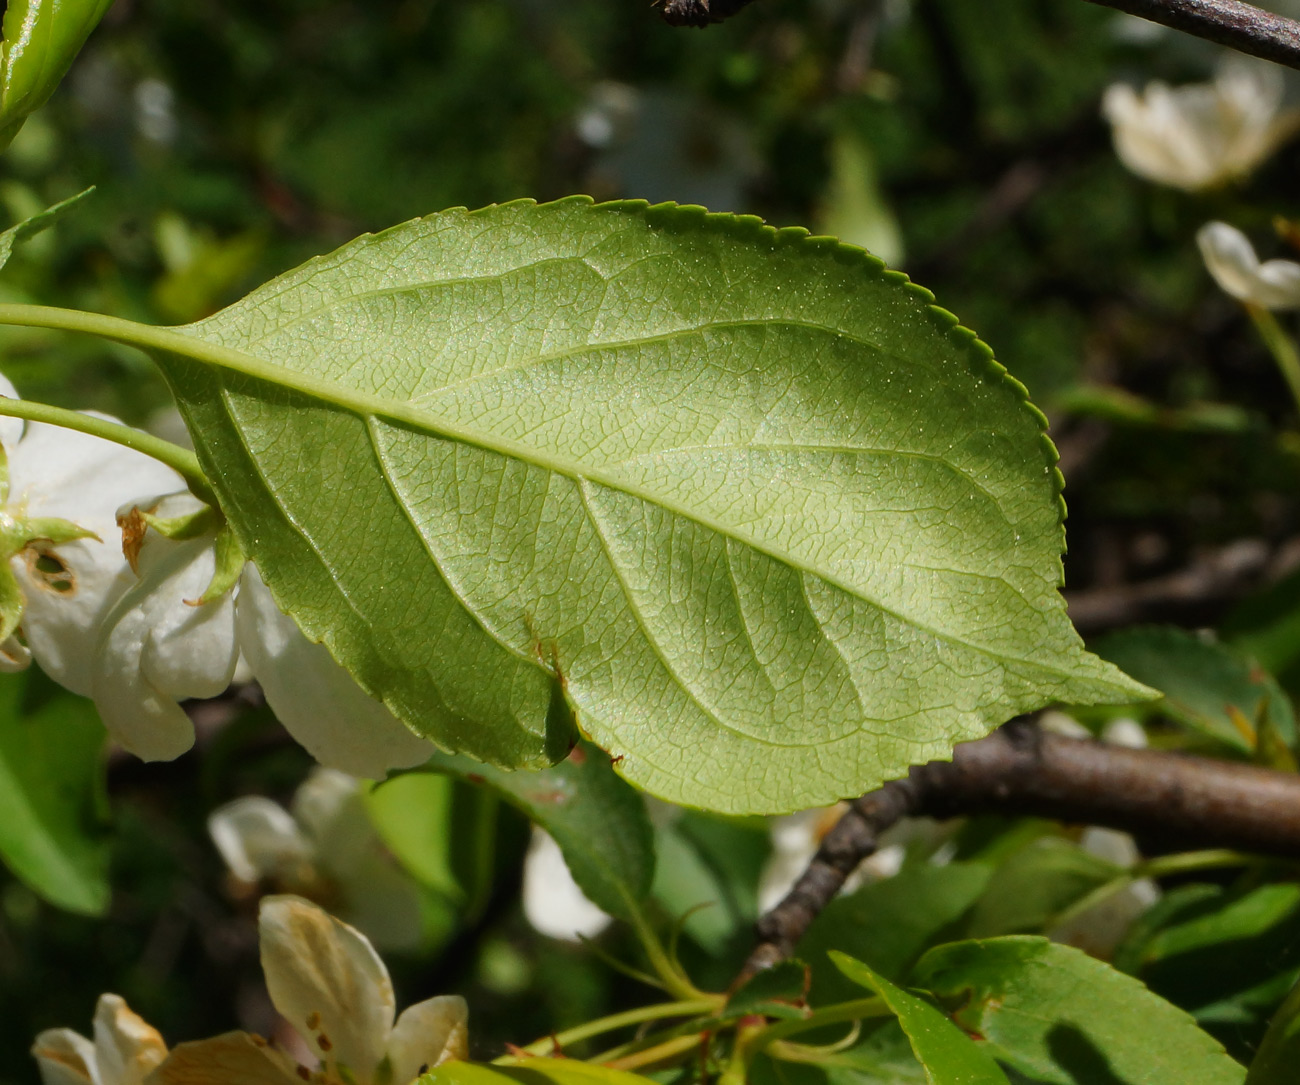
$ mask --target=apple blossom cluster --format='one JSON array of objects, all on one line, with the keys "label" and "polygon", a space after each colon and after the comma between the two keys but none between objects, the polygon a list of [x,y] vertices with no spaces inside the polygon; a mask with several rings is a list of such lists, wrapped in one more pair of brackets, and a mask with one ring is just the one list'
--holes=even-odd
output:
[{"label": "apple blossom cluster", "polygon": [[[0,668],[13,671],[35,660],[46,673],[73,692],[92,698],[113,739],[144,760],[171,760],[191,747],[195,732],[179,701],[218,695],[229,686],[241,661],[260,683],[272,709],[292,735],[322,764],[359,776],[381,777],[389,770],[426,761],[432,748],[359,687],[323,646],[308,641],[291,618],[281,612],[252,562],[234,570],[227,590],[217,590],[219,515],[191,494],[176,471],[139,452],[88,434],[45,424],[0,417],[0,542],[6,560],[0,570]],[[12,385],[0,376],[0,395],[17,398]]]},{"label": "apple blossom cluster", "polygon": [[254,1034],[237,1031],[168,1048],[161,1035],[112,993],[101,996],[93,1021],[93,1040],[67,1028],[50,1029],[37,1036],[32,1051],[46,1085],[226,1085],[408,1085],[434,1066],[467,1057],[468,1008],[459,996],[439,996],[417,1003],[396,1016],[396,999],[387,969],[365,936],[305,899],[284,895],[263,898],[258,914],[261,963],[273,1006],[294,1030],[293,1044],[282,1047]]}]

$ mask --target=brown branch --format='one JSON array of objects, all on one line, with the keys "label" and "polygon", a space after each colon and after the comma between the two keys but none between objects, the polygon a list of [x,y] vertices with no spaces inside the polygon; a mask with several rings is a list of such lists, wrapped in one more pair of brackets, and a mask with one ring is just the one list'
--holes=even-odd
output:
[{"label": "brown branch", "polygon": [[1121,11],[1230,47],[1244,53],[1294,68],[1300,68],[1300,23],[1236,0],[1089,0],[1089,2]]},{"label": "brown branch", "polygon": [[735,14],[748,5],[753,0],[664,0],[661,13],[665,22],[675,26],[705,27],[713,23],[721,22]]},{"label": "brown branch", "polygon": [[1296,568],[1298,552],[1291,544],[1273,550],[1262,539],[1241,539],[1216,550],[1198,553],[1186,567],[1149,579],[1113,584],[1065,593],[1069,615],[1076,628],[1086,636],[1134,624],[1146,623],[1211,624],[1220,611],[1255,589],[1281,579]]},{"label": "brown branch", "polygon": [[828,833],[814,859],[787,896],[757,922],[758,943],[742,970],[741,981],[789,956],[816,916],[834,898],[851,872],[876,850],[879,835],[905,816],[955,817],[983,813],[1044,817],[1072,823],[1104,826],[1198,847],[1219,847],[1300,860],[1300,776],[1252,766],[1151,750],[1138,750],[1044,733],[1027,720],[1019,720],[982,740],[956,746],[953,762],[934,762],[911,769],[910,775],[854,802],[840,822]]},{"label": "brown branch", "polygon": [[[1246,53],[1300,70],[1300,23],[1236,0],[1087,0],[1092,3],[1128,13]],[[671,25],[701,27],[724,21],[746,7],[753,0],[662,0],[662,18]]]}]

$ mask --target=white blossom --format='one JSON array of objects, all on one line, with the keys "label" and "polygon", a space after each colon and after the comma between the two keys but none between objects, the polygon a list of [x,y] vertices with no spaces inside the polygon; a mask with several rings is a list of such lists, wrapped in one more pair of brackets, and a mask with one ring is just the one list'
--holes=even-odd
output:
[{"label": "white blossom", "polygon": [[1269,65],[1226,64],[1213,83],[1171,87],[1161,82],[1150,82],[1141,94],[1123,83],[1110,86],[1103,97],[1103,112],[1111,125],[1116,153],[1128,169],[1149,180],[1190,191],[1211,189],[1248,175],[1296,131],[1296,111],[1281,109],[1283,84],[1280,72]]},{"label": "white blossom", "polygon": [[527,920],[537,931],[551,938],[573,941],[594,937],[606,929],[612,920],[610,916],[587,898],[570,873],[559,846],[549,834],[535,825],[524,865],[522,895],[523,910]]},{"label": "white blossom", "polygon": [[304,1080],[322,1085],[409,1085],[426,1070],[467,1055],[467,1006],[460,996],[439,996],[413,1005],[397,1017],[394,990],[384,964],[364,935],[303,899],[288,895],[263,898],[260,909],[259,926],[262,965],[272,1003],[319,1061],[305,1068],[260,1038],[240,1031],[176,1047],[154,1074],[149,1085],[191,1085],[200,1080],[210,1085],[283,1085]]},{"label": "white blossom", "polygon": [[221,806],[208,817],[209,833],[235,879],[251,885],[266,881],[278,890],[336,904],[334,910],[382,948],[413,949],[421,943],[424,929],[421,891],[385,849],[366,809],[363,781],[333,770],[316,768],[295,794],[290,811],[263,796],[246,796]]},{"label": "white blossom", "polygon": [[1220,287],[1227,293],[1240,301],[1267,309],[1292,309],[1300,307],[1300,263],[1278,259],[1261,262],[1245,233],[1223,222],[1210,222],[1197,232],[1197,242],[1208,270]]},{"label": "white blossom", "polygon": [[[20,596],[22,642],[11,636],[0,649],[8,664],[2,669],[21,669],[34,655],[44,671],[75,693],[91,696],[91,672],[88,663],[104,614],[136,579],[122,553],[115,515],[120,503],[147,494],[177,489],[183,482],[174,471],[148,456],[92,436],[55,426],[0,417],[0,440],[7,462],[7,493],[1,500],[0,518],[8,529],[32,521],[46,524],[60,520],[81,529],[81,536],[60,541],[32,539],[7,558]],[[0,397],[18,398],[12,384],[0,376]]]},{"label": "white blossom", "polygon": [[120,996],[105,993],[99,1000],[93,1022],[93,1041],[67,1028],[49,1029],[38,1035],[31,1050],[37,1061],[44,1085],[141,1085],[147,1075],[163,1062],[168,1051],[159,1033],[131,1010]]},{"label": "white blossom", "polygon": [[[280,609],[250,562],[233,590],[200,603],[216,569],[214,546],[219,516],[187,491],[179,474],[152,458],[106,440],[64,428],[0,417],[0,560],[7,560],[0,575],[0,670],[22,669],[34,658],[51,677],[74,692],[92,698],[115,741],[147,761],[174,759],[193,745],[193,729],[180,701],[216,696],[229,686],[238,663],[246,662],[281,722],[322,764],[365,778],[380,778],[391,768],[410,767],[428,758],[432,747],[360,688],[322,645],[311,643]],[[168,538],[155,529],[160,521],[208,523],[209,527]],[[14,387],[0,376],[0,395],[16,398]]]}]

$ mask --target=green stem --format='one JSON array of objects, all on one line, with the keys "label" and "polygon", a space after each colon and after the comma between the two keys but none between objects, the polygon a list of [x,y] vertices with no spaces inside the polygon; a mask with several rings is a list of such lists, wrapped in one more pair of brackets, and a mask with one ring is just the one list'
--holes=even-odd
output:
[{"label": "green stem", "polygon": [[[571,1044],[624,1027],[672,1017],[686,1017],[712,1012],[718,1008],[717,999],[696,999],[694,1000],[655,1004],[597,1019],[536,1041],[518,1050],[520,1055],[546,1056]],[[523,1061],[516,1055],[507,1055],[494,1061],[499,1064],[509,1065]]]},{"label": "green stem", "polygon": [[0,396],[0,416],[18,418],[53,425],[87,434],[134,450],[165,464],[182,476],[194,494],[214,507],[218,507],[215,495],[193,452],[180,446],[131,427],[87,414],[42,403]]},{"label": "green stem", "polygon": [[756,1054],[775,1041],[783,1039],[788,1036],[833,1024],[858,1021],[873,1018],[894,1016],[893,1012],[881,997],[870,997],[829,1006],[815,1011],[805,1018],[779,1021],[768,1026],[753,1037],[749,1046]]},{"label": "green stem", "polygon": [[676,1038],[629,1056],[603,1063],[607,1068],[628,1071],[642,1067],[675,1060],[698,1049],[701,1040],[698,1034]]},{"label": "green stem", "polygon": [[1279,367],[1287,382],[1296,405],[1300,409],[1300,356],[1292,339],[1281,326],[1272,312],[1259,306],[1246,304],[1245,308]]},{"label": "green stem", "polygon": [[1227,868],[1251,864],[1255,859],[1242,853],[1226,849],[1209,849],[1158,857],[1140,862],[1133,867],[1134,877],[1157,878],[1196,871]]}]

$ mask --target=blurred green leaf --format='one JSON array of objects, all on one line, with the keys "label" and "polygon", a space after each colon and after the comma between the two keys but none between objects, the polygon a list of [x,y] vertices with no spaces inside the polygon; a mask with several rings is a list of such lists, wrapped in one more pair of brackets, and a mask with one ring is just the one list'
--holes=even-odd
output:
[{"label": "blurred green leaf", "polygon": [[1044,1085],[1240,1085],[1246,1073],[1189,1015],[1147,990],[1141,983],[1080,951],[1035,937],[1014,936],[956,943],[935,948],[920,960],[913,976],[914,982],[933,992],[962,1028],[986,1038],[1001,1061]]},{"label": "blurred green leaf", "polygon": [[984,891],[993,875],[993,867],[977,863],[952,863],[940,866],[918,863],[906,865],[894,877],[873,882],[849,894],[836,898],[819,915],[800,944],[800,954],[813,965],[812,999],[816,1006],[849,999],[853,990],[838,970],[827,967],[826,953],[835,948],[867,963],[874,971],[892,981],[900,981],[923,952],[938,942],[962,933],[959,926]]},{"label": "blurred green leaf", "polygon": [[70,911],[93,915],[102,915],[109,904],[108,851],[104,820],[105,731],[90,701],[67,693],[29,672],[0,678],[0,856],[11,870],[51,903]]},{"label": "blurred green leaf", "polygon": [[95,191],[93,186],[32,216],[0,233],[0,268],[7,264],[16,246],[51,226],[63,215]]},{"label": "blurred green leaf", "polygon": [[374,786],[365,797],[370,819],[389,850],[417,880],[473,915],[478,912],[491,890],[498,796],[484,789],[470,786],[451,777],[434,773],[403,773]]},{"label": "blurred green leaf", "polygon": [[915,1055],[925,1068],[928,1085],[1007,1085],[1007,1078],[987,1051],[979,1046],[943,1013],[922,999],[895,986],[862,963],[843,953],[832,951],[831,958],[836,967],[849,979],[877,993],[897,1016],[911,1043]]},{"label": "blurred green leaf", "polygon": [[671,917],[681,920],[683,931],[711,955],[720,956],[740,941],[752,939],[752,924],[758,915],[757,886],[771,850],[768,824],[761,819],[730,819],[684,809],[675,817],[661,819],[655,827],[657,861],[653,890],[654,898]]},{"label": "blurred green leaf", "polygon": [[1032,842],[998,867],[972,914],[968,932],[971,937],[979,938],[1018,933],[1040,933],[1061,913],[1093,891],[1123,875],[1123,868],[1091,854],[1069,840],[1054,836],[1046,836]]},{"label": "blurred green leaf", "polygon": [[[1209,636],[1171,627],[1144,627],[1115,633],[1099,639],[1094,646],[1098,653],[1135,678],[1165,694],[1165,700],[1156,707],[1196,731],[1234,749],[1253,753],[1255,734],[1243,733],[1242,720],[1252,733],[1267,712],[1268,720],[1287,743],[1295,742],[1296,728],[1291,701],[1272,676],[1234,649]],[[1233,708],[1241,714],[1234,721]]]},{"label": "blurred green leaf", "polygon": [[1294,1085],[1300,1065],[1300,984],[1292,991],[1275,1015],[1246,1076],[1246,1085]]},{"label": "blurred green leaf", "polygon": [[649,893],[655,868],[654,836],[642,797],[613,771],[608,755],[593,744],[579,742],[565,760],[547,770],[506,772],[458,755],[436,753],[428,767],[492,789],[554,837],[576,882],[591,901],[612,915],[631,920],[630,902],[639,905]]},{"label": "blurred green leaf", "polygon": [[[1141,946],[1128,949],[1127,960],[1137,965],[1136,973],[1154,990],[1193,1011],[1200,1018],[1211,1007],[1211,1016],[1222,1016],[1230,1002],[1300,965],[1300,886],[1291,881],[1257,886],[1241,892],[1221,893],[1187,905],[1175,919],[1149,934]],[[1250,998],[1255,1013],[1271,1009],[1273,1002]]]}]

